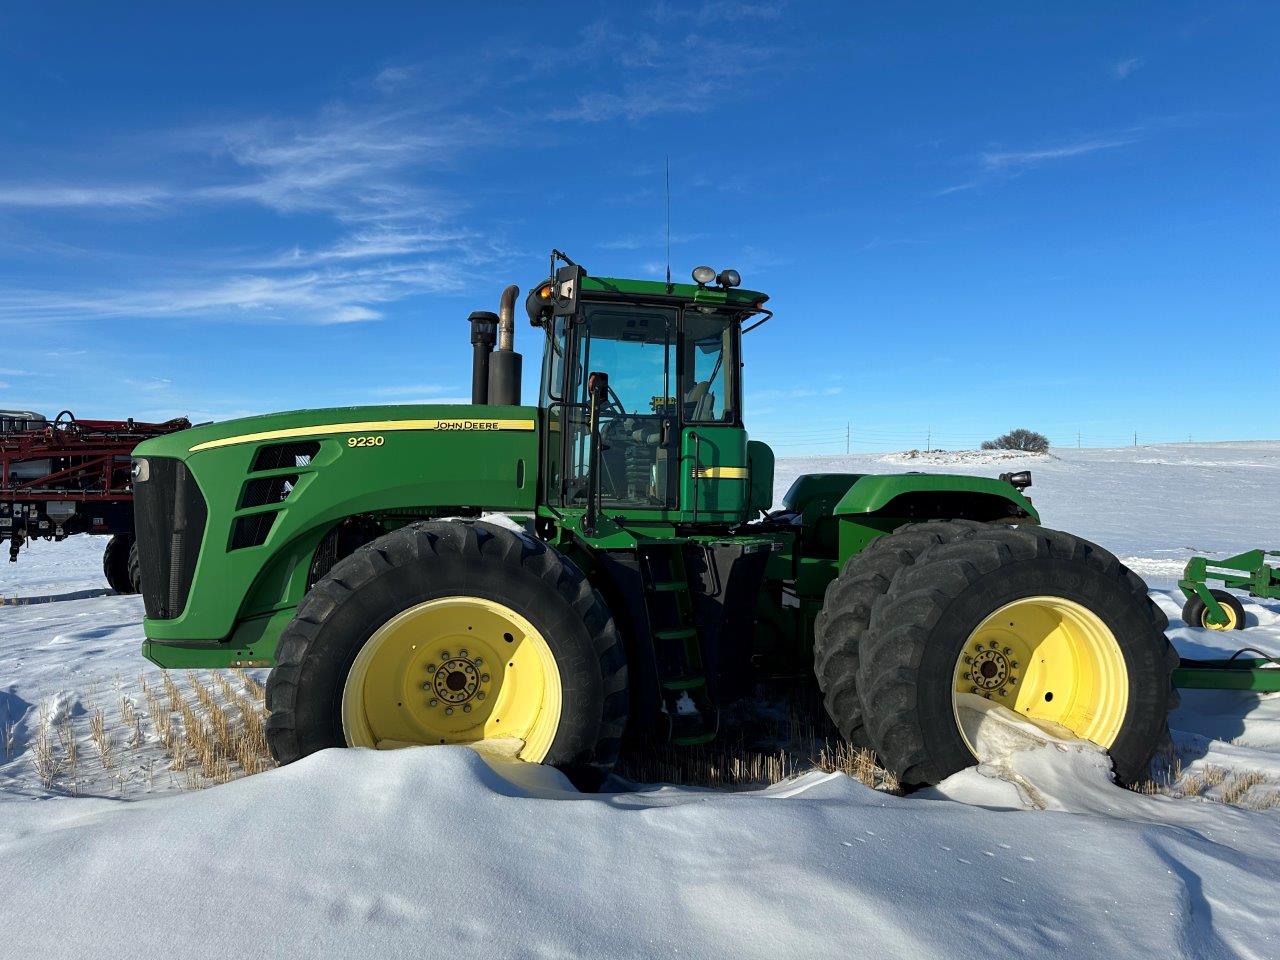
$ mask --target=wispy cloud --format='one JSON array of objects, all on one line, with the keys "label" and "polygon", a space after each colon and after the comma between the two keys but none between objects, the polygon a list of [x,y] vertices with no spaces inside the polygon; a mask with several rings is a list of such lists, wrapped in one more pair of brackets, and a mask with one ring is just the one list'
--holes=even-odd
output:
[{"label": "wispy cloud", "polygon": [[729,37],[704,30],[692,30],[682,37],[673,37],[667,28],[647,34],[630,26],[624,31],[606,19],[586,26],[571,59],[608,64],[618,75],[612,82],[580,93],[576,99],[551,111],[548,118],[557,121],[601,122],[618,119],[634,121],[672,113],[703,113],[725,101],[735,85],[773,61],[776,50],[754,41]]},{"label": "wispy cloud", "polygon": [[1110,69],[1111,74],[1117,79],[1123,80],[1127,78],[1137,70],[1143,66],[1145,61],[1141,58],[1137,57],[1130,57],[1119,61],[1113,64]]},{"label": "wispy cloud", "polygon": [[1139,142],[1142,138],[1140,129],[1136,129],[1121,135],[1088,137],[1047,146],[1016,150],[987,150],[978,155],[975,163],[976,171],[966,179],[933,192],[932,196],[939,197],[977,189],[999,180],[1015,177],[1027,171],[1052,163],[1128,146]]},{"label": "wispy cloud", "polygon": [[1135,137],[1121,138],[1092,138],[1043,148],[1026,150],[985,152],[981,156],[981,165],[986,171],[1001,172],[1015,171],[1041,165],[1047,162],[1081,156],[1101,151],[1129,145],[1135,142]]},{"label": "wispy cloud", "polygon": [[26,184],[0,185],[0,207],[57,208],[91,207],[102,208],[121,208],[155,207],[171,199],[171,192],[163,186],[133,185],[87,185],[36,183]]},{"label": "wispy cloud", "polygon": [[447,262],[419,260],[363,266],[355,269],[323,269],[277,275],[250,274],[228,277],[197,277],[129,290],[106,290],[70,295],[42,290],[10,289],[0,294],[0,323],[11,325],[74,320],[96,320],[129,317],[180,317],[246,322],[333,324],[375,320],[381,316],[379,306],[418,293],[445,293],[463,290],[469,277]]},{"label": "wispy cloud", "polygon": [[[128,317],[185,317],[209,320],[328,324],[378,320],[384,305],[418,293],[454,292],[463,288],[477,265],[495,258],[501,245],[455,225],[463,203],[431,187],[432,174],[492,139],[490,129],[462,113],[438,117],[422,109],[367,102],[356,106],[332,104],[309,118],[273,118],[158,133],[149,137],[155,169],[173,171],[172,180],[153,184],[0,184],[0,207],[136,211],[149,217],[230,210],[245,203],[272,211],[311,237],[331,233],[328,244],[205,257],[184,268],[165,262],[166,280],[155,281],[155,271],[138,271],[134,283],[72,292],[8,286],[0,295],[0,323]],[[318,228],[313,217],[327,218],[332,229]],[[385,88],[396,76],[379,75]]]}]

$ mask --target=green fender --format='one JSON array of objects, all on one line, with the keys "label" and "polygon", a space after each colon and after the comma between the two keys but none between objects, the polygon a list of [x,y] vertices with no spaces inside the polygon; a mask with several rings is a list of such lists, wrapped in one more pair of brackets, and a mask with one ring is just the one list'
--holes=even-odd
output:
[{"label": "green fender", "polygon": [[990,478],[959,475],[910,473],[863,476],[854,482],[832,511],[838,516],[881,514],[912,519],[956,518],[963,517],[980,520],[995,520],[1011,517],[1025,518],[1039,523],[1039,514],[1028,498],[1007,482]]},{"label": "green fender", "polygon": [[1028,498],[1007,482],[991,478],[958,475],[910,473],[862,476],[854,481],[833,508],[833,518],[838,527],[836,556],[839,564],[864,549],[872,540],[907,523],[936,519],[968,519],[986,522],[1014,519],[1032,523],[1040,523],[1039,513]]}]

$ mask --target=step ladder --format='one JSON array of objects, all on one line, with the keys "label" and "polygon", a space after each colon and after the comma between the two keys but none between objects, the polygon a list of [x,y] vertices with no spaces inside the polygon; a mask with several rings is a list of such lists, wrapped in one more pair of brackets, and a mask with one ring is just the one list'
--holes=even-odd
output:
[{"label": "step ladder", "polygon": [[681,543],[643,544],[639,549],[641,571],[663,705],[669,719],[671,742],[678,745],[695,745],[712,741],[718,733],[719,711],[711,696],[706,675],[702,639],[697,624],[693,598]]}]

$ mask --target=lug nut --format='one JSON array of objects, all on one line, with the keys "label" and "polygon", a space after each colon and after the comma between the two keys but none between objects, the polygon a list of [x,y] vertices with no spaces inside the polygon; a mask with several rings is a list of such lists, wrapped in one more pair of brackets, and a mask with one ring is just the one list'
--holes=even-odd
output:
[{"label": "lug nut", "polygon": [[484,663],[482,657],[476,656],[473,661],[475,666],[480,666]]},{"label": "lug nut", "polygon": [[480,676],[480,681],[486,683],[490,681],[490,675],[486,673]]},{"label": "lug nut", "polygon": [[1010,662],[1010,667],[1016,669],[1019,665],[1018,661],[1014,660],[1013,660],[1011,661]]},{"label": "lug nut", "polygon": [[477,699],[482,701],[486,698],[486,694],[482,691],[476,695]]},{"label": "lug nut", "polygon": [[440,653],[440,657],[442,660],[446,660],[450,659],[450,653],[446,650],[442,650]]},{"label": "lug nut", "polygon": [[459,657],[466,658],[469,652],[465,649],[461,649],[459,652]]},{"label": "lug nut", "polygon": [[438,706],[438,699],[433,698],[429,700],[429,706],[433,708]]},{"label": "lug nut", "polygon": [[978,688],[975,686],[971,686],[969,692],[974,694],[978,693]]},{"label": "lug nut", "polygon": [[968,664],[972,664],[972,658],[967,655],[963,657],[963,663]]},{"label": "lug nut", "polygon": [[445,714],[450,717],[454,712],[454,708],[450,706],[445,708]]},{"label": "lug nut", "polygon": [[1011,648],[1006,646],[1002,651],[1006,656],[1011,655],[1012,651]]},{"label": "lug nut", "polygon": [[472,709],[471,705],[467,703],[463,708],[464,713],[470,713]]}]

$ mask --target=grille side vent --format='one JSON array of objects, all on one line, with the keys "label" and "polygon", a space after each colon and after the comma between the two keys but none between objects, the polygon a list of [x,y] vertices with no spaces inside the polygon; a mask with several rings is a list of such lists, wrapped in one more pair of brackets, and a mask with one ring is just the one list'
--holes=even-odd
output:
[{"label": "grille side vent", "polygon": [[308,466],[313,458],[319,451],[320,443],[313,440],[266,445],[257,450],[250,468],[250,472],[256,472],[276,469]]},{"label": "grille side vent", "polygon": [[294,474],[250,479],[245,485],[238,509],[244,509],[282,502],[288,497],[298,480],[298,475]]},{"label": "grille side vent", "polygon": [[237,518],[233,527],[230,547],[231,551],[262,545],[265,541],[270,532],[278,515],[276,511]]}]

